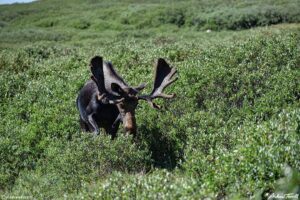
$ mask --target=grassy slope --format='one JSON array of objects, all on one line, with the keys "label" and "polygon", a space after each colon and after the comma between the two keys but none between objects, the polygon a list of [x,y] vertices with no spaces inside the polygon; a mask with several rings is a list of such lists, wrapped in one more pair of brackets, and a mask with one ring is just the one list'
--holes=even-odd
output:
[{"label": "grassy slope", "polygon": [[[0,109],[2,121],[0,128],[0,189],[4,195],[27,195],[37,197],[59,198],[66,194],[72,197],[79,195],[106,198],[119,195],[124,198],[219,197],[234,195],[245,197],[275,191],[275,182],[284,175],[282,169],[287,165],[300,170],[299,155],[299,97],[300,93],[299,82],[300,49],[299,24],[282,24],[248,30],[234,31],[228,29],[243,29],[250,25],[268,25],[283,22],[299,22],[299,13],[293,9],[300,1],[188,1],[121,1],[89,1],[85,3],[78,1],[50,1],[46,0],[24,5],[0,6]],[[87,63],[96,53],[112,61],[119,71],[130,84],[136,85],[145,80],[152,80],[152,62],[159,57],[165,57],[178,68],[180,79],[170,89],[178,94],[177,99],[167,102],[160,101],[164,106],[163,111],[154,111],[142,102],[137,112],[139,139],[134,145],[129,138],[120,136],[116,141],[111,142],[107,136],[93,137],[85,133],[79,133],[78,116],[74,103],[78,89],[82,86],[89,75]],[[299,178],[287,177],[286,182],[299,184]],[[202,30],[213,29],[210,34]],[[252,14],[260,18],[254,20]]]}]

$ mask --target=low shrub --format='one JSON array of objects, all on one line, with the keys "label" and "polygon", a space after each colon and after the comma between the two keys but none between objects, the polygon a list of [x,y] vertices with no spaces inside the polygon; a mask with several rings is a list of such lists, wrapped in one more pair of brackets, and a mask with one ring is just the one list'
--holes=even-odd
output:
[{"label": "low shrub", "polygon": [[[140,9],[147,15],[155,18],[140,18],[139,11],[134,19],[130,14],[128,24],[120,24],[119,15],[113,12],[116,3],[106,3],[111,15],[98,14],[101,21],[90,21],[92,25],[82,32],[74,29],[71,22],[65,24],[73,27],[67,32],[60,33],[56,28],[64,23],[63,21],[49,29],[27,27],[12,29],[5,27],[0,34],[0,40],[7,45],[12,44],[10,48],[1,47],[0,56],[0,112],[1,116],[0,131],[0,186],[1,194],[10,195],[27,195],[36,198],[55,198],[83,196],[89,198],[108,197],[141,198],[228,198],[236,195],[242,199],[277,191],[277,180],[283,177],[282,167],[288,165],[297,172],[300,168],[299,162],[299,98],[300,94],[299,81],[299,34],[274,34],[271,30],[261,32],[253,37],[245,37],[251,32],[238,32],[237,36],[248,40],[242,41],[230,36],[232,40],[221,43],[217,38],[234,32],[212,33],[201,40],[195,39],[200,36],[197,32],[187,33],[183,36],[173,30],[187,26],[192,18],[187,7],[168,11],[164,10],[167,6],[154,11],[157,5],[147,4],[151,9]],[[156,100],[162,107],[161,111],[154,110],[145,103],[140,103],[136,113],[139,134],[133,143],[132,138],[124,136],[121,127],[118,133],[119,137],[113,141],[106,135],[95,136],[80,132],[75,101],[78,92],[90,75],[88,64],[90,57],[100,55],[115,64],[117,70],[130,85],[137,85],[143,80],[151,85],[153,79],[153,68],[151,62],[162,56],[178,69],[179,80],[167,89],[165,93],[174,92],[178,95],[174,100]],[[210,5],[203,15],[210,18],[200,18],[200,29],[209,24],[217,28],[242,29],[250,25],[277,23],[283,15],[276,11],[282,8],[278,5],[266,7],[262,6],[256,13],[272,17],[274,21],[258,21],[250,13],[239,12],[245,7],[225,9],[237,17],[230,18],[228,13],[220,12],[207,1],[201,1]],[[129,32],[139,25],[156,29]],[[115,30],[106,32],[103,27],[108,27],[111,19],[114,23]],[[93,7],[104,7],[103,3],[93,1]],[[145,88],[144,94],[151,93],[151,86]],[[31,42],[25,48],[22,42]],[[161,33],[156,30],[165,31],[171,35]],[[85,27],[80,25],[77,30]],[[128,29],[121,29],[128,25]]]}]

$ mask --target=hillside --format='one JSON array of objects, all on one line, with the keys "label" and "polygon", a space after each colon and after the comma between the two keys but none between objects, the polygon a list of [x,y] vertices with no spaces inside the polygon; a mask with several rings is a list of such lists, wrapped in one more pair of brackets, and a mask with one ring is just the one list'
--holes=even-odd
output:
[{"label": "hillside", "polygon": [[[117,1],[42,0],[28,4],[0,5],[0,112],[1,116],[0,131],[0,198],[25,196],[40,199],[66,198],[137,199],[202,199],[206,197],[213,199],[250,199],[265,199],[274,192],[300,194],[300,143],[300,17],[299,0],[225,0],[198,0],[182,1],[178,0],[142,1],[133,0]],[[100,55],[114,64],[116,69],[130,85],[137,85],[145,80],[148,84],[145,93],[150,93],[153,77],[153,62],[161,56],[178,69],[179,80],[166,90],[177,93],[177,98],[168,101],[158,100],[163,110],[154,110],[141,101],[136,111],[138,135],[134,143],[130,136],[125,136],[121,127],[116,140],[111,141],[109,136],[102,134],[96,137],[91,134],[80,131],[79,115],[74,102],[79,90],[90,77],[88,63],[94,55]]]}]

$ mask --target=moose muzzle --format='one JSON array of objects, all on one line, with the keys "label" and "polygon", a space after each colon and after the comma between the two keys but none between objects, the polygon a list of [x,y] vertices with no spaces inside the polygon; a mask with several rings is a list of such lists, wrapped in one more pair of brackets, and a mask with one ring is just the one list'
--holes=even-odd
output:
[{"label": "moose muzzle", "polygon": [[126,133],[135,135],[136,133],[136,121],[134,113],[128,112],[126,112],[123,118],[123,123]]}]

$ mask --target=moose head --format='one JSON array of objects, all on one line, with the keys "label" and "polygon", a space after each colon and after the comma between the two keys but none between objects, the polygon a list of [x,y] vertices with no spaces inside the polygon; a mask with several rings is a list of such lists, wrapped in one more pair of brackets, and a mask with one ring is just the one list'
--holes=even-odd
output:
[{"label": "moose head", "polygon": [[122,122],[126,132],[127,133],[135,135],[137,127],[136,126],[135,111],[140,99],[146,101],[155,109],[160,109],[160,106],[152,101],[156,98],[165,98],[169,99],[174,97],[175,94],[168,95],[163,93],[163,90],[172,83],[177,80],[176,73],[176,69],[169,66],[169,65],[164,59],[160,58],[157,61],[153,88],[151,93],[147,95],[140,95],[139,92],[145,88],[145,83],[137,87],[130,87],[118,74],[111,63],[103,61],[102,57],[96,56],[91,59],[90,66],[92,74],[91,79],[83,87],[80,91],[76,101],[78,109],[80,113],[80,123],[81,127],[84,131],[95,132],[95,134],[99,134],[99,127],[103,127],[107,133],[111,134],[113,139],[115,137],[120,123]]}]

